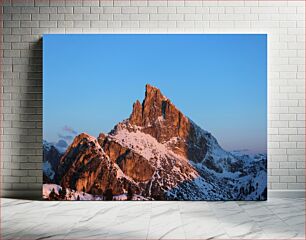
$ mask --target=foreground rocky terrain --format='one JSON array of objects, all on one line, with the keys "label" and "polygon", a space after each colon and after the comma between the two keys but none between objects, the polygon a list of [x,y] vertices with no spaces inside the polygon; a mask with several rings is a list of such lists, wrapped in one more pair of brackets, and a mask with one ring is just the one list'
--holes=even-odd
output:
[{"label": "foreground rocky terrain", "polygon": [[222,149],[215,138],[208,132],[202,129],[177,109],[173,103],[163,95],[159,89],[146,84],[145,98],[141,104],[137,99],[133,106],[133,110],[129,118],[117,124],[109,134],[102,133],[96,138],[85,133],[79,134],[65,152],[58,151],[55,146],[44,142],[44,190],[43,194],[45,199],[65,200],[265,200],[267,196],[267,162],[266,155],[260,154],[254,156],[234,154]]}]

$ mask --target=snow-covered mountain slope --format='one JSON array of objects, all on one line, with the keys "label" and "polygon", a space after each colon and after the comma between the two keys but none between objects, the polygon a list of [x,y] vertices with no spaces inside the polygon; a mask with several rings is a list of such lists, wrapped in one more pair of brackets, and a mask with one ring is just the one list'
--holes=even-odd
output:
[{"label": "snow-covered mountain slope", "polygon": [[[247,200],[258,199],[264,199],[263,195],[266,185],[266,170],[264,162],[254,161],[254,165],[250,163],[250,158],[246,162],[221,148],[217,141],[209,132],[202,130],[196,125],[197,132],[197,136],[205,138],[207,146],[207,153],[201,162],[194,162],[173,152],[171,147],[169,147],[168,142],[160,143],[153,137],[149,134],[144,133],[136,126],[132,127],[134,130],[130,132],[131,126],[127,126],[127,121],[117,125],[115,130],[110,134],[105,137],[118,143],[124,147],[133,151],[147,159],[154,168],[154,174],[149,182],[157,185],[158,189],[163,190],[165,199],[194,200],[204,200],[241,199]],[[147,195],[152,194],[148,191]]]},{"label": "snow-covered mountain slope", "polygon": [[150,135],[137,130],[136,132],[130,132],[126,129],[124,123],[116,128],[117,129],[107,136],[108,141],[114,141],[124,147],[138,154],[147,160],[149,164],[153,169],[152,177],[147,181],[138,183],[142,190],[141,194],[146,197],[151,197],[156,200],[170,199],[181,200],[197,200],[217,196],[212,190],[212,189],[200,176],[197,171],[187,159],[175,153],[164,144],[159,143],[155,138]]}]

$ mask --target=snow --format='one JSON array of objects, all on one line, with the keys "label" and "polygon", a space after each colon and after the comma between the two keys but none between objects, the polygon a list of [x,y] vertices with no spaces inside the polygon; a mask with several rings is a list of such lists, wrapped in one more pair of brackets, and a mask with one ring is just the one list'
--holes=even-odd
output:
[{"label": "snow", "polygon": [[45,148],[48,152],[51,148],[52,144],[48,142],[45,140],[43,140],[43,144],[44,150]]},{"label": "snow", "polygon": [[[66,199],[64,200],[77,200],[77,199],[79,195],[80,200],[102,200],[101,197],[102,196],[94,196],[90,194],[78,191],[72,190],[68,188],[66,188]],[[58,185],[54,184],[43,184],[43,198],[46,199],[48,198],[51,192],[53,188],[55,193],[57,195],[59,195],[59,191],[62,190],[62,187]]]},{"label": "snow", "polygon": [[[99,195],[94,195],[82,192],[83,191],[77,191],[67,188],[66,189],[66,199],[61,199],[64,200],[78,200],[78,196],[80,201],[99,201],[104,200],[103,196]],[[59,195],[59,191],[61,191],[62,187],[58,185],[54,184],[43,184],[43,199],[47,199],[53,188],[56,195]],[[127,195],[125,192],[124,194],[116,195],[113,196],[113,200],[118,201],[126,201],[127,199]],[[132,195],[132,200],[148,200],[148,199],[136,194]]]},{"label": "snow", "polygon": [[[206,139],[208,150],[202,162],[195,163],[177,154],[170,150],[169,146],[183,140],[178,137],[174,137],[164,143],[160,143],[152,136],[144,133],[135,126],[128,125],[128,129],[132,129],[135,131],[130,131],[126,129],[124,124],[120,125],[113,134],[109,135],[110,138],[125,147],[129,148],[151,161],[156,170],[148,184],[148,192],[150,196],[153,181],[158,183],[162,189],[168,189],[167,194],[170,197],[175,199],[179,194],[180,198],[198,200],[204,199],[211,200],[217,200],[234,198],[239,193],[232,193],[234,187],[240,189],[241,187],[246,188],[248,184],[253,186],[258,182],[258,187],[257,192],[253,192],[242,196],[246,199],[256,199],[256,194],[260,194],[266,186],[266,181],[262,180],[266,175],[266,171],[256,172],[253,177],[251,173],[242,177],[239,168],[233,172],[228,169],[231,164],[241,161],[242,158],[224,150],[218,143],[216,139],[208,132],[202,129],[193,123],[196,131],[196,136],[199,140],[204,137]],[[164,165],[167,158],[173,161],[171,172],[167,174],[179,175],[179,178],[174,179],[170,177],[160,176],[158,171],[163,171]],[[254,167],[255,162],[264,158],[263,155],[258,155],[256,161],[250,156],[243,161],[245,170]],[[212,169],[207,168],[204,162],[208,159],[212,159],[218,167],[222,168],[222,172],[217,172]],[[180,168],[183,164],[190,164],[194,171],[186,173],[182,172]],[[193,188],[194,192],[186,190],[187,188]]]},{"label": "snow", "polygon": [[47,198],[48,197],[52,190],[53,189],[55,190],[53,191],[57,194],[59,194],[59,192],[62,188],[61,186],[54,184],[43,184],[43,198]]},{"label": "snow", "polygon": [[159,116],[156,120],[156,122],[163,122],[165,120],[163,116]]},{"label": "snow", "polygon": [[165,156],[169,151],[164,145],[158,142],[155,138],[150,135],[137,130],[136,132],[130,132],[126,129],[122,129],[119,131],[117,131],[115,135],[110,135],[110,138],[119,143],[123,146],[131,149],[145,158],[149,160],[155,157],[160,158]]}]

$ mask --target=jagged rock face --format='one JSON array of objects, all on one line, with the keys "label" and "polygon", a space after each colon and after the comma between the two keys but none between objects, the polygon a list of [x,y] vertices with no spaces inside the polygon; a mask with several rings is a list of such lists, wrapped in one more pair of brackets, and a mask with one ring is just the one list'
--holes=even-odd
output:
[{"label": "jagged rock face", "polygon": [[[206,153],[206,140],[202,137],[199,138],[196,134],[195,128],[193,123],[172,104],[170,100],[163,96],[159,89],[146,84],[146,89],[145,98],[142,104],[137,100],[134,104],[132,112],[128,121],[128,124],[141,127],[141,131],[150,135],[157,139],[160,143],[164,143],[168,142],[168,146],[176,153],[189,159],[198,162],[202,160]],[[171,140],[175,139],[175,141]]]},{"label": "jagged rock face", "polygon": [[105,153],[109,156],[112,162],[117,164],[123,172],[126,175],[130,177],[134,180],[138,182],[143,182],[149,180],[152,176],[154,172],[154,169],[149,162],[149,161],[129,148],[125,147],[103,134],[100,134],[98,140],[99,144],[103,149]]},{"label": "jagged rock face", "polygon": [[63,154],[60,154],[58,150],[53,146],[51,146],[51,148],[49,150],[43,149],[43,157],[44,161],[46,161],[50,162],[51,166],[55,168],[56,167],[57,167],[60,161],[60,159],[62,155]]},{"label": "jagged rock face", "polygon": [[108,157],[104,152],[96,139],[84,133],[82,133],[76,137],[65,153],[60,162],[60,165],[58,171],[61,178],[61,186],[79,191],[84,191],[90,193],[102,193],[108,188],[112,189],[114,194],[121,194],[127,191],[128,187],[131,186],[135,191],[139,189],[137,187],[133,182],[126,178],[122,172]]}]

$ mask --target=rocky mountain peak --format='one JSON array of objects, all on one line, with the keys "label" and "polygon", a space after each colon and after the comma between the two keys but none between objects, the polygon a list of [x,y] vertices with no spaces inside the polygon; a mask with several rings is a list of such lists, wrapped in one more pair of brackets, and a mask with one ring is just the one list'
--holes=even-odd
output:
[{"label": "rocky mountain peak", "polygon": [[147,84],[146,87],[145,97],[142,104],[137,100],[133,105],[133,110],[127,122],[130,125],[140,127],[141,131],[152,136],[157,139],[157,141],[164,144],[165,143],[175,152],[191,160],[200,161],[204,158],[206,151],[206,142],[204,137],[199,137],[196,131],[197,127],[166,97],[162,93],[158,88]]},{"label": "rocky mountain peak", "polygon": [[170,104],[170,101],[163,95],[159,89],[148,84],[146,84],[145,98],[141,104],[138,99],[133,105],[133,110],[131,115],[129,119],[132,125],[143,126],[143,127],[151,125],[159,118],[165,118],[166,107]]}]

